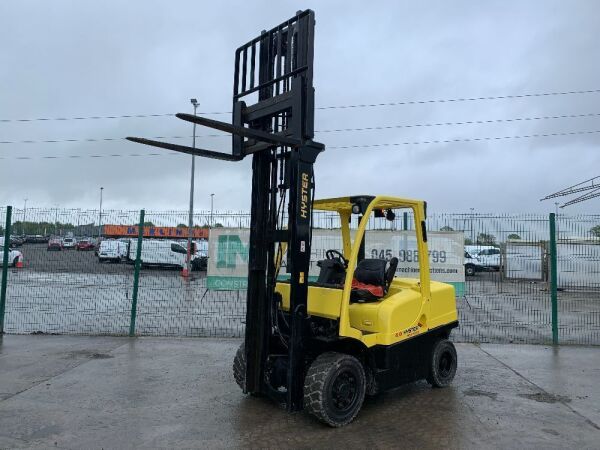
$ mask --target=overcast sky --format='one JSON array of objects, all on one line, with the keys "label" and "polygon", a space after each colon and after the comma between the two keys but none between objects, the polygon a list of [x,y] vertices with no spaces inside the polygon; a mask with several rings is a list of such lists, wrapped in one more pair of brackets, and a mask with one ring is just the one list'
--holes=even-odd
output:
[{"label": "overcast sky", "polygon": [[[438,2],[380,1],[258,1],[254,2],[148,1],[10,1],[0,2],[0,119],[43,118],[191,112],[190,97],[198,98],[201,112],[225,112],[231,109],[234,50],[240,45],[295,14],[298,9],[312,8],[316,13],[315,68],[316,107],[589,90],[600,90],[600,1],[442,1]],[[430,143],[426,141],[600,131],[600,92],[525,98],[323,110],[317,110],[315,130],[450,123],[454,125],[404,127],[369,131],[317,133],[316,139],[329,146],[399,144],[395,146],[326,150],[316,162],[317,197],[378,193],[426,199],[432,212],[546,212],[554,210],[554,202],[539,202],[540,197],[600,173],[600,132],[565,136]],[[189,191],[190,157],[117,140],[101,142],[0,144],[0,202],[21,208],[25,197],[29,206],[97,207],[100,186],[104,187],[104,208],[187,209]],[[0,122],[0,141],[175,136],[191,136],[191,125],[172,117],[14,122]],[[195,195],[198,209],[210,207],[210,194],[215,193],[215,209],[247,210],[250,200],[250,160],[235,163],[198,159]],[[230,152],[230,139],[200,136],[197,146]],[[570,213],[599,213],[600,198],[565,209]],[[162,156],[92,158],[88,155],[158,153]],[[584,117],[537,120],[505,120],[568,115],[589,115]],[[214,134],[213,130],[198,128],[197,135]],[[39,157],[82,155],[80,159]],[[467,121],[495,121],[491,123],[454,124]],[[192,139],[170,139],[189,146]],[[229,121],[230,115],[210,116]]]}]

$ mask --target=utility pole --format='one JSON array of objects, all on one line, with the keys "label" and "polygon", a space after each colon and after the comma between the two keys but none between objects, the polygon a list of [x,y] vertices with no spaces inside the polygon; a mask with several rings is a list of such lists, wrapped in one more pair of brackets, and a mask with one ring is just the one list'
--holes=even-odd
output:
[{"label": "utility pole", "polygon": [[26,205],[28,200],[26,197],[24,200],[23,217],[22,233],[23,237],[25,234],[25,228],[26,210]]},{"label": "utility pole", "polygon": [[102,209],[103,191],[104,187],[100,187],[100,197],[99,216],[99,222],[98,235],[99,239],[101,237],[102,223]]},{"label": "utility pole", "polygon": [[[183,273],[183,276],[189,276],[191,273],[192,240],[193,234],[193,218],[194,196],[194,186],[195,164],[195,155],[192,155],[191,173],[190,190],[190,204],[189,209],[188,232],[188,239],[187,254],[186,269]],[[197,99],[193,98],[189,100],[193,106],[194,112],[195,117],[198,104]],[[196,133],[196,122],[193,125],[193,149],[195,149]]]},{"label": "utility pole", "polygon": [[210,215],[209,228],[212,228],[214,224],[213,223],[213,205],[214,193],[211,193],[211,206]]}]

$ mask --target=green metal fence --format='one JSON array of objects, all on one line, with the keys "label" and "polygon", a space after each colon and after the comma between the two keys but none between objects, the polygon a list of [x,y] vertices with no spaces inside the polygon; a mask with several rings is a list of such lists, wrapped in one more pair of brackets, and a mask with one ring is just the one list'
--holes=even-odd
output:
[{"label": "green metal fence", "polygon": [[[187,211],[101,211],[72,209],[32,209],[0,208],[0,226],[5,237],[2,248],[2,288],[0,292],[0,325],[6,333],[35,333],[234,337],[243,337],[246,291],[215,291],[207,289],[205,272],[200,266],[187,277],[182,276],[182,268],[149,267],[142,258],[143,247],[149,241],[140,237],[140,223],[147,228],[172,227],[182,231],[168,240],[185,246]],[[478,342],[600,345],[600,216],[468,213],[464,214],[428,214],[429,231],[459,231],[465,236],[465,249],[473,254],[477,269],[467,277],[464,290],[457,298],[461,326],[452,334],[456,341]],[[138,242],[136,249],[105,260],[97,253],[97,238],[106,236],[109,225],[125,227],[130,233],[126,240]],[[223,227],[248,228],[248,213],[230,211],[215,213],[203,210],[193,216],[196,228]],[[315,214],[315,228],[338,229],[340,221],[334,214]],[[400,215],[392,222],[383,221],[378,227],[394,230],[410,229],[411,215]],[[71,248],[70,237],[79,243],[79,247]]]}]

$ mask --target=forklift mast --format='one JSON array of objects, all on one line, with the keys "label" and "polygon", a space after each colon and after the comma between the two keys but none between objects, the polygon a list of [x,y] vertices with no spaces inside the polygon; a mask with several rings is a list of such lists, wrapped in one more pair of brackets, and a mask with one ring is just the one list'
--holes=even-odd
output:
[{"label": "forklift mast", "polygon": [[[286,405],[289,411],[301,409],[305,366],[304,343],[306,334],[308,281],[311,248],[312,204],[314,197],[314,179],[313,164],[325,145],[313,141],[314,131],[314,105],[313,66],[315,17],[313,10],[299,11],[294,17],[253,39],[236,50],[235,59],[232,124],[187,114],[177,114],[178,118],[232,134],[232,154],[137,138],[127,138],[132,141],[189,154],[228,161],[237,161],[252,155],[252,191],[245,342],[246,364],[246,392],[265,394]],[[290,276],[290,315],[286,330],[279,327],[277,317],[278,306],[275,291],[279,268],[276,262],[287,243],[287,271]],[[267,370],[269,357],[278,356],[286,365],[285,391],[273,390],[268,382]]]}]

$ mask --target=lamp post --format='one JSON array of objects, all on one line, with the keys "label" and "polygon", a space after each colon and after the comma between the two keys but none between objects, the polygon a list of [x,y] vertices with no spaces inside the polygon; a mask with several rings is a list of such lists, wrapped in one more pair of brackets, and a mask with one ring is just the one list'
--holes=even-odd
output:
[{"label": "lamp post", "polygon": [[55,235],[58,236],[58,212],[59,204],[56,204],[55,207]]},{"label": "lamp post", "polygon": [[99,222],[98,235],[99,239],[101,237],[102,223],[102,209],[103,191],[104,187],[100,187],[100,196],[99,215]]},{"label": "lamp post", "polygon": [[476,245],[474,231],[474,223],[473,225],[474,219],[474,208],[470,208],[471,214],[471,238],[473,245]]},{"label": "lamp post", "polygon": [[26,197],[24,200],[23,217],[22,234],[24,237],[25,235],[25,228],[26,210],[26,205],[28,200]]},{"label": "lamp post", "polygon": [[212,228],[213,226],[213,205],[214,193],[211,193],[211,206],[210,215],[209,228]]},{"label": "lamp post", "polygon": [[[193,215],[194,193],[195,158],[195,155],[192,156],[190,188],[190,199],[188,227],[188,241],[187,252],[186,271],[182,274],[188,277],[191,272],[191,252],[192,248],[193,226]],[[196,114],[198,104],[197,99],[193,98],[189,100],[193,106],[194,112],[194,117]],[[196,122],[193,125],[193,144],[192,146],[195,150],[196,132]]]},{"label": "lamp post", "polygon": [[555,220],[556,226],[555,224],[556,230],[556,237],[558,240],[559,234],[558,214],[559,212],[559,203],[561,202],[554,202],[555,206]]}]

